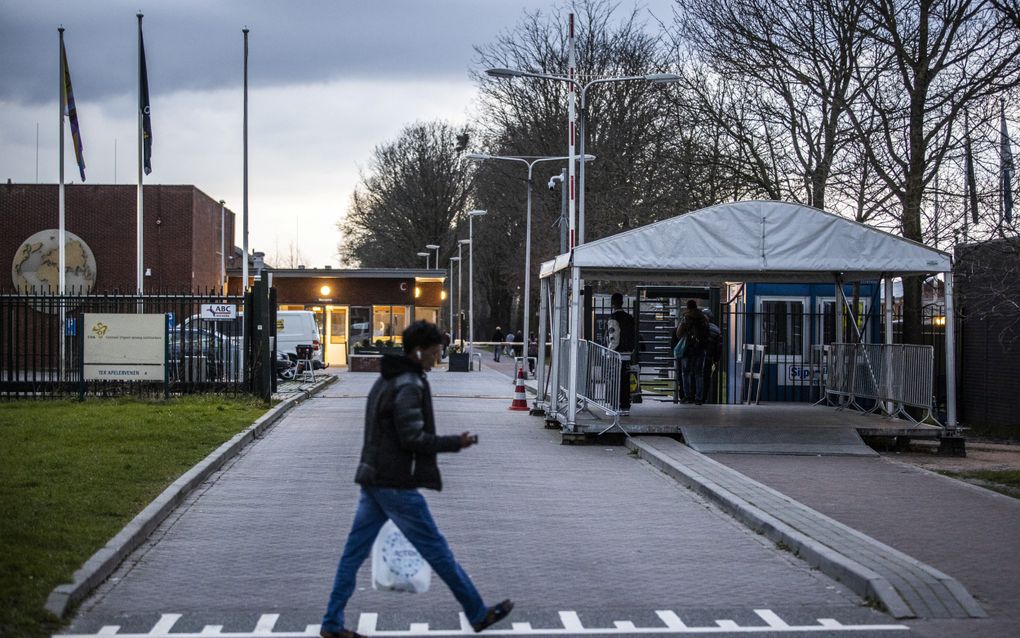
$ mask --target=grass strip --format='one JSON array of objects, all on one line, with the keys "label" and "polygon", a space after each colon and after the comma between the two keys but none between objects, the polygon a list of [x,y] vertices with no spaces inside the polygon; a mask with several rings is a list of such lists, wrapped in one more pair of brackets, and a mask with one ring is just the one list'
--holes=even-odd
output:
[{"label": "grass strip", "polygon": [[196,396],[157,402],[127,399],[75,401],[25,401],[0,403],[0,636],[48,637],[60,627],[61,621],[43,609],[47,595],[56,585],[70,581],[74,571],[178,477],[265,412],[265,404],[246,398]]},{"label": "grass strip", "polygon": [[975,470],[973,471],[942,471],[943,474],[981,486],[1015,498],[1020,498],[1020,470]]}]

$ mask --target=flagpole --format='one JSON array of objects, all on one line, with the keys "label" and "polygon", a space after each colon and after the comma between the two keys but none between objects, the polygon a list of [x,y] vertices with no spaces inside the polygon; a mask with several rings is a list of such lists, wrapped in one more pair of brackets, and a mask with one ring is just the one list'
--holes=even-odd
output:
[{"label": "flagpole", "polygon": [[66,105],[66,72],[63,36],[64,28],[59,26],[59,82],[60,86],[59,95],[59,151],[58,155],[59,171],[58,210],[58,291],[60,296],[59,305],[59,323],[58,327],[59,343],[59,381],[63,383],[65,370],[65,333],[66,311],[64,297],[66,293],[65,250],[65,195],[64,154],[64,116]]},{"label": "flagpole", "polygon": [[248,258],[249,245],[248,230],[248,97],[248,36],[249,30],[246,26],[243,30],[244,51],[243,80],[243,200],[242,204],[243,230],[242,242],[243,246],[242,275],[242,282],[241,289],[242,293],[247,290],[249,273]]},{"label": "flagpole", "polygon": [[59,36],[59,50],[60,64],[59,81],[60,85],[59,96],[59,151],[58,155],[59,169],[58,209],[59,213],[58,226],[58,292],[60,296],[64,296],[66,280],[65,271],[65,185],[64,162],[64,116],[66,105],[66,86],[65,82],[66,74],[63,35],[65,29],[61,26],[58,30]]},{"label": "flagpole", "polygon": [[144,267],[143,222],[144,212],[143,189],[144,139],[142,101],[142,69],[144,64],[142,46],[142,26],[143,14],[137,14],[138,24],[138,147],[136,237],[136,285],[137,293],[140,297],[144,291]]}]

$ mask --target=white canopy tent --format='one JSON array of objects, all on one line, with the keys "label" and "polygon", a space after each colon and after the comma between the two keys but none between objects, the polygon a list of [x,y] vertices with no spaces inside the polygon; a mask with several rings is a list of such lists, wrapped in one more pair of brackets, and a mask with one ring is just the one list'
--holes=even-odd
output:
[{"label": "white canopy tent", "polygon": [[[743,201],[710,207],[587,243],[542,264],[540,275],[544,286],[557,279],[562,286],[568,273],[571,280],[571,310],[568,328],[571,352],[569,397],[576,392],[576,352],[579,327],[580,279],[644,281],[816,282],[820,280],[853,281],[888,279],[897,276],[943,273],[945,278],[946,306],[946,370],[955,369],[951,255],[818,209],[777,201]],[[947,374],[947,428],[956,429],[955,375]],[[891,286],[887,285],[886,342],[891,343]],[[574,424],[575,408],[573,401],[568,402],[568,426]],[[553,331],[565,322],[553,321]],[[567,292],[560,287],[562,300]]]}]

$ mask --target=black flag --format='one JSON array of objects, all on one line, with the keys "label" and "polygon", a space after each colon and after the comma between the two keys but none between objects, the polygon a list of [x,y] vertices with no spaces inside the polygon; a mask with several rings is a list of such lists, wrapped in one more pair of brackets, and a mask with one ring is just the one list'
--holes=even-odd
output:
[{"label": "black flag", "polygon": [[140,102],[139,106],[142,118],[141,122],[143,138],[143,165],[145,174],[151,174],[151,153],[152,137],[150,117],[150,108],[146,66],[141,21],[141,16],[139,16],[139,62],[140,66],[139,87]]},{"label": "black flag", "polygon": [[973,224],[978,224],[978,201],[975,172],[969,131],[968,129],[965,141],[965,182],[966,186],[965,201],[971,211]]}]

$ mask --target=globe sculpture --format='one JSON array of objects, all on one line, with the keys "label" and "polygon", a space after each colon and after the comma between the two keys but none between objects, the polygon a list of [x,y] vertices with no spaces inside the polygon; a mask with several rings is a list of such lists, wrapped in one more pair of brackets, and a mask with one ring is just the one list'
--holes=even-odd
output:
[{"label": "globe sculpture", "polygon": [[[12,278],[15,289],[21,294],[56,294],[59,290],[59,246],[57,229],[47,229],[34,234],[24,241],[15,254],[12,266]],[[86,242],[73,233],[65,231],[65,285],[67,294],[86,294],[91,291],[96,281],[96,260],[93,252]]]}]

